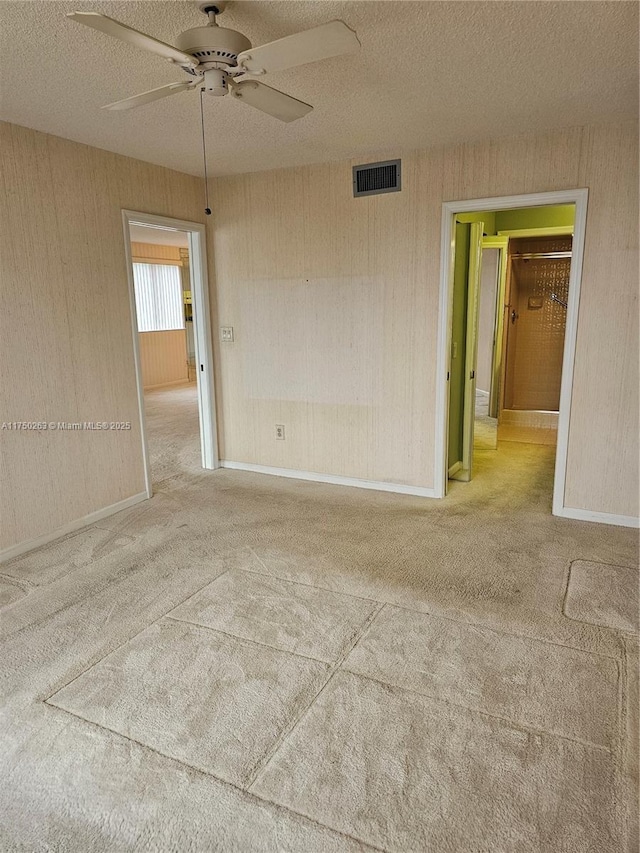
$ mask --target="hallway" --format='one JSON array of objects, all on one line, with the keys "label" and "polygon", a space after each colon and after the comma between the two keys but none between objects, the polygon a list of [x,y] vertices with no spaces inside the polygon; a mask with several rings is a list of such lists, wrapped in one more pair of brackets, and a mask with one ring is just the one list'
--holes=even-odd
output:
[{"label": "hallway", "polygon": [[144,396],[149,458],[153,487],[160,485],[164,480],[186,474],[196,474],[202,470],[201,463],[197,386],[195,382],[161,389],[146,391]]},{"label": "hallway", "polygon": [[2,582],[16,592],[1,614],[4,772],[0,780],[0,846],[4,849],[243,851],[474,850],[617,853],[634,845],[636,699],[637,531],[562,519],[550,516],[553,447],[508,442],[476,453],[477,477],[469,483],[453,483],[447,500],[437,501],[225,470],[210,472],[199,468],[194,386],[148,394],[147,412],[155,493],[153,499],[3,566]]}]

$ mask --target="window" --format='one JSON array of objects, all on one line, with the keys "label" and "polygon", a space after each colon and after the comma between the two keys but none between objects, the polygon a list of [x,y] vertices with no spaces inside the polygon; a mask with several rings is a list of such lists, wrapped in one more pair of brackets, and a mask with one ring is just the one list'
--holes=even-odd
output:
[{"label": "window", "polygon": [[185,326],[180,268],[173,265],[133,263],[134,287],[138,328],[139,332],[185,329]]}]

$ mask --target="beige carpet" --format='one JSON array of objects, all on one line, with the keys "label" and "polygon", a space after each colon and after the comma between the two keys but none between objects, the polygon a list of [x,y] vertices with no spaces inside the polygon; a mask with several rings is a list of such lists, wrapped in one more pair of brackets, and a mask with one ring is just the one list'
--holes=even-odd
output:
[{"label": "beige carpet", "polygon": [[489,416],[488,412],[489,396],[485,393],[480,391],[476,391],[475,401],[474,434],[474,450],[488,450],[497,448],[497,442],[498,424],[497,419]]},{"label": "beige carpet", "polygon": [[193,389],[153,393],[147,404],[155,498],[2,567],[0,590],[2,692],[0,802],[1,851],[283,851],[301,853],[368,850],[500,853],[614,853],[637,850],[637,643],[629,613],[637,611],[637,531],[558,519],[550,516],[553,448],[511,443],[476,452],[474,481],[454,484],[445,502],[225,471],[203,472],[199,467]]},{"label": "beige carpet", "polygon": [[195,382],[164,389],[153,390],[145,392],[145,416],[147,427],[148,449],[154,492],[167,479],[201,472],[201,459],[197,389]]},{"label": "beige carpet", "polygon": [[588,623],[604,626],[637,635],[639,627],[638,598],[638,574],[633,568],[576,560],[571,566],[564,611],[568,617]]}]

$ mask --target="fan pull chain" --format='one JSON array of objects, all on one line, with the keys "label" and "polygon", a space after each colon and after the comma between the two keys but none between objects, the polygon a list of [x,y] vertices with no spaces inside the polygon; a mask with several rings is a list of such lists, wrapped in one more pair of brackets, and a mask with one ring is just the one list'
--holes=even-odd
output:
[{"label": "fan pull chain", "polygon": [[201,118],[202,140],[204,171],[205,193],[205,214],[209,216],[212,212],[209,203],[209,193],[207,169],[206,141],[203,102],[204,89],[200,87],[200,106]]}]

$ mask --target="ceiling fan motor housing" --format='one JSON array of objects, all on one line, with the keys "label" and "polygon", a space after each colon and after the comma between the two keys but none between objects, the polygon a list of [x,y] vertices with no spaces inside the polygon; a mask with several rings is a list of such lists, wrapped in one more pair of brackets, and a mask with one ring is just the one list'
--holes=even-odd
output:
[{"label": "ceiling fan motor housing", "polygon": [[223,96],[228,94],[228,75],[223,69],[210,69],[204,72],[203,79],[203,83],[200,87],[208,94],[215,96]]},{"label": "ceiling fan motor housing", "polygon": [[198,59],[199,63],[196,74],[208,68],[228,66],[233,67],[237,66],[237,58],[238,54],[251,48],[251,42],[242,34],[233,30],[217,26],[204,26],[190,29],[180,34],[175,40],[175,46],[180,50],[193,56]]}]

